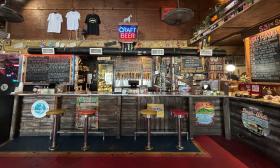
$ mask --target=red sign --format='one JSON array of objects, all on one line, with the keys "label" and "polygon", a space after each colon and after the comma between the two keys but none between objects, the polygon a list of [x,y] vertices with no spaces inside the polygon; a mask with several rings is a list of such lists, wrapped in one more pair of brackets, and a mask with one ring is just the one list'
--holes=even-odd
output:
[{"label": "red sign", "polygon": [[138,28],[138,24],[136,23],[120,23],[118,27],[119,37],[119,41],[125,43],[131,43],[137,41]]}]

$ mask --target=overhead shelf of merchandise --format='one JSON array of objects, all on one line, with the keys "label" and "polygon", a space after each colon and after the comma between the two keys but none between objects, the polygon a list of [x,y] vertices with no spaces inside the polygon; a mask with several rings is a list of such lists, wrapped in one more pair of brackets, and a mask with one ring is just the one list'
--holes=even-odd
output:
[{"label": "overhead shelf of merchandise", "polygon": [[245,0],[241,2],[234,5],[230,10],[226,12],[226,14],[217,20],[212,24],[206,28],[199,30],[195,33],[194,32],[194,37],[190,41],[190,45],[194,45],[210,36],[210,45],[234,45],[240,43],[242,43],[241,32],[245,30],[255,26],[260,23],[267,21],[267,20],[276,16],[280,14],[280,0],[252,0],[248,3],[249,1]]}]

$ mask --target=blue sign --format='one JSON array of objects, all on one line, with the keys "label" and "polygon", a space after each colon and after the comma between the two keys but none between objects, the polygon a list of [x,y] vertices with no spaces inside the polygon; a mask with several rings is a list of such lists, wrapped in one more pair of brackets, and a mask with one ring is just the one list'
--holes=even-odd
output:
[{"label": "blue sign", "polygon": [[245,128],[246,128],[251,132],[259,136],[268,136],[270,133],[269,123],[268,116],[264,114],[264,112],[255,107],[251,107],[247,108],[245,106],[242,110],[242,122]]},{"label": "blue sign", "polygon": [[36,100],[38,101],[34,102],[31,108],[31,112],[34,117],[37,118],[42,118],[46,116],[46,114],[49,110],[49,105],[46,101],[42,100]]},{"label": "blue sign", "polygon": [[124,42],[133,42],[137,40],[138,25],[135,25],[132,24],[128,25],[119,25],[118,27],[119,37],[119,41]]}]

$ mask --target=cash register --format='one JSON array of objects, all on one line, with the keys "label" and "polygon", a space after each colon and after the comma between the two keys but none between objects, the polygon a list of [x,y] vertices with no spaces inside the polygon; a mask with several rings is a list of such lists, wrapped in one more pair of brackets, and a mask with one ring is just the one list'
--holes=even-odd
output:
[{"label": "cash register", "polygon": [[121,87],[115,88],[114,93],[130,94],[139,94],[140,89],[139,89],[138,85],[139,87],[139,80],[129,80],[128,83],[130,86],[131,87]]}]

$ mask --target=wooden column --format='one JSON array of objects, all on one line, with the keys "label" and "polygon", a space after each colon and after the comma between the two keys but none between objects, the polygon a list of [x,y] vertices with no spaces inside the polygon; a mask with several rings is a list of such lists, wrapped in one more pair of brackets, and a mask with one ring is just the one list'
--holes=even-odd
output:
[{"label": "wooden column", "polygon": [[232,139],[231,138],[231,132],[230,121],[230,117],[229,102],[229,98],[224,98],[223,101],[223,110],[224,116],[223,114],[224,118],[224,124],[225,138],[228,140]]},{"label": "wooden column", "polygon": [[193,98],[191,97],[189,97],[189,102],[188,100],[189,106],[189,124],[188,126],[189,136],[192,140],[193,136],[193,118],[195,117],[194,114],[194,113]]},{"label": "wooden column", "polygon": [[20,96],[15,95],[14,100],[13,110],[12,117],[11,125],[10,134],[10,140],[13,140],[14,138],[14,137],[16,130],[17,119],[18,113],[19,97]]}]

